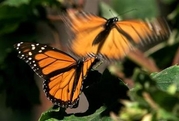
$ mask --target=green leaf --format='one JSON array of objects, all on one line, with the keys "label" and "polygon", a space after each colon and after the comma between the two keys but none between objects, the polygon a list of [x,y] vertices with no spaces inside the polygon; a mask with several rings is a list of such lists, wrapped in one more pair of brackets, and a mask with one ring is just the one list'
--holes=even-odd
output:
[{"label": "green leaf", "polygon": [[121,19],[116,11],[104,2],[101,1],[99,5],[100,12],[101,16],[102,16],[108,19],[114,17],[119,17],[117,18]]},{"label": "green leaf", "polygon": [[0,24],[1,22],[0,29],[1,27],[0,31],[0,35],[2,35],[10,33],[15,31],[19,26],[19,24],[27,20],[28,20],[28,16],[30,16],[29,13],[28,6],[23,6],[16,8],[17,7],[5,6],[0,6]]},{"label": "green leaf", "polygon": [[123,103],[125,106],[126,107],[121,110],[122,113],[120,114],[120,118],[124,120],[129,121],[130,119],[134,119],[137,120],[141,119],[142,116],[146,114],[147,114],[147,109],[145,109],[141,108],[139,102],[135,102],[124,100]]},{"label": "green leaf", "polygon": [[54,109],[52,109],[52,108],[47,111],[43,113],[42,114],[40,118],[39,117],[39,121],[59,121],[59,119],[63,119],[63,121],[88,121],[86,120],[91,121],[111,121],[111,118],[109,117],[101,117],[100,115],[106,108],[104,107],[102,107],[97,110],[96,111],[96,112],[92,114],[87,116],[79,117],[74,115],[66,116],[63,118],[64,114],[65,115],[62,110],[63,110],[62,108],[60,112],[60,108]]},{"label": "green leaf", "polygon": [[0,31],[0,35],[7,34],[12,32],[16,30],[19,26],[19,24],[17,23],[8,23],[10,24],[5,24],[2,26],[1,27]]},{"label": "green leaf", "polygon": [[155,79],[157,84],[159,88],[165,91],[166,91],[168,90],[170,85],[173,84],[175,84],[177,87],[177,91],[179,91],[179,66],[177,65],[173,65],[175,66],[172,66],[158,73],[152,73],[151,75],[153,79]]},{"label": "green leaf", "polygon": [[136,1],[130,0],[112,0],[111,5],[119,14],[120,16],[121,14],[127,18],[142,18],[158,16],[159,13],[156,1],[154,0],[134,0]]},{"label": "green leaf", "polygon": [[3,22],[8,22],[13,19],[14,22],[14,18],[16,20],[20,19],[21,21],[20,17],[21,18],[25,16],[27,16],[27,8],[28,10],[27,6],[23,6],[16,8],[17,7],[5,6],[0,6],[0,18],[1,22],[3,20],[7,20],[9,21],[5,21]]},{"label": "green leaf", "polygon": [[[56,117],[55,115],[57,114],[57,116],[58,116],[58,115],[57,112],[58,113],[59,110],[60,112],[60,108],[55,109],[51,108],[45,112],[42,113],[38,121],[59,121],[55,118],[53,117]],[[60,115],[59,113],[59,115],[59,117]],[[53,116],[52,117],[52,115],[53,115]]]},{"label": "green leaf", "polygon": [[171,112],[167,112],[167,111],[161,108],[158,112],[158,116],[159,120],[160,118],[164,120],[168,120],[169,119],[173,121],[178,121],[179,119],[178,117]]},{"label": "green leaf", "polygon": [[17,7],[23,4],[27,4],[32,0],[5,0],[3,3],[3,5],[5,5]]},{"label": "green leaf", "polygon": [[105,107],[102,107],[100,108],[94,113],[88,116],[78,117],[77,117],[73,115],[69,116],[70,117],[66,117],[62,120],[67,121],[88,121],[86,120],[91,121],[111,121],[111,118],[107,117],[101,117],[100,115],[105,109]]}]

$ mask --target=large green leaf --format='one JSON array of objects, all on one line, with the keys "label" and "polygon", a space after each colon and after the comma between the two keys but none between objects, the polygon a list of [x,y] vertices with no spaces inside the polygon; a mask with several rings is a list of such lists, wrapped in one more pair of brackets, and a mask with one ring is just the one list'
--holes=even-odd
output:
[{"label": "large green leaf", "polygon": [[160,72],[151,74],[152,78],[155,79],[157,84],[159,88],[165,91],[168,90],[168,89],[171,84],[175,84],[177,87],[177,91],[179,91],[179,66],[177,65],[173,65],[175,66],[172,66]]}]

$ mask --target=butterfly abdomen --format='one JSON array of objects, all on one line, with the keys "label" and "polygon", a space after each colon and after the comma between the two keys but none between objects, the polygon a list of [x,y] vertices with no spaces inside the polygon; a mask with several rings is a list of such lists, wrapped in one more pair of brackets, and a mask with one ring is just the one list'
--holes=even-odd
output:
[{"label": "butterfly abdomen", "polygon": [[84,76],[83,73],[81,73],[79,72],[83,72],[83,64],[84,62],[82,60],[78,60],[77,63],[76,67],[77,66],[76,68],[76,72],[74,84],[73,86],[74,86],[75,88],[78,83],[78,81],[81,75],[82,74],[82,76]]},{"label": "butterfly abdomen", "polygon": [[[80,59],[80,60],[77,61],[76,70],[75,71],[76,71],[76,73],[74,78],[74,83],[73,83],[72,92],[71,92],[72,94],[71,94],[71,97],[70,97],[71,99],[70,99],[72,101],[73,100],[73,97],[75,92],[75,90],[82,90],[82,86],[81,89],[76,89],[77,88],[78,83],[83,83],[79,81],[80,78],[82,76],[83,79],[83,64],[84,63],[83,60]],[[82,73],[81,73],[82,72]],[[81,74],[82,74],[82,75]]]}]

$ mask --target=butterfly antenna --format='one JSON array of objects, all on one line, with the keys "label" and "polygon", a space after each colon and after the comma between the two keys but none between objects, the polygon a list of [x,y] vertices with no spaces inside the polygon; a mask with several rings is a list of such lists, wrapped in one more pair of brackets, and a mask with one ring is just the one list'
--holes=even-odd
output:
[{"label": "butterfly antenna", "polygon": [[129,10],[122,13],[120,13],[118,17],[121,15],[123,15],[132,11],[136,11],[139,10],[135,8],[130,10]]},{"label": "butterfly antenna", "polygon": [[113,13],[110,8],[109,11],[112,15],[113,17],[114,15]]}]

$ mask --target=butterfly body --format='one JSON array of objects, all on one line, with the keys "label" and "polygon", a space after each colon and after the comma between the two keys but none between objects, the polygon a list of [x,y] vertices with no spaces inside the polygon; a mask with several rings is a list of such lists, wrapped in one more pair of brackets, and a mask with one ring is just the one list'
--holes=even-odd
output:
[{"label": "butterfly body", "polygon": [[118,20],[118,18],[116,17],[108,19],[107,18],[106,22],[103,27],[104,27],[104,30],[99,33],[94,40],[92,44],[92,45],[99,44],[99,43],[103,44],[106,38],[110,32],[113,27],[115,27],[115,24]]},{"label": "butterfly body", "polygon": [[[74,93],[76,88],[78,84],[78,83],[81,73],[82,71],[83,73],[83,61],[82,60],[78,60],[77,62],[76,69],[76,74],[74,78],[75,81],[74,81],[72,89],[71,99],[69,100],[72,100],[73,96],[73,91]],[[82,76],[84,80],[84,75],[82,72]]]},{"label": "butterfly body", "polygon": [[107,22],[105,24],[105,29],[106,29],[110,28],[114,26],[117,21],[118,23],[118,18],[116,17],[112,18],[107,19]]},{"label": "butterfly body", "polygon": [[83,80],[87,74],[88,70],[95,59],[95,57],[87,57],[79,59],[78,60],[74,58],[70,55],[62,51],[56,49],[45,44],[44,44],[22,42],[17,44],[16,43],[15,47],[18,51],[18,56],[27,63],[28,63],[31,68],[35,71],[37,75],[44,79],[43,84],[43,88],[46,95],[54,104],[67,108],[68,107],[72,107],[78,101],[82,88]]}]

